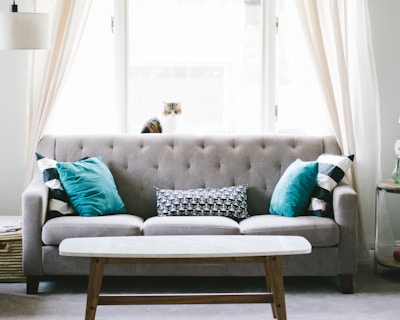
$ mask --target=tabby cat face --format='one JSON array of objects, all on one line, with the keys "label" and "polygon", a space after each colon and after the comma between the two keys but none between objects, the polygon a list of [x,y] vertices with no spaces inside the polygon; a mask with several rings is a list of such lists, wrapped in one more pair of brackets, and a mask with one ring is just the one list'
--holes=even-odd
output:
[{"label": "tabby cat face", "polygon": [[181,102],[168,102],[170,103],[164,102],[164,107],[163,114],[166,116],[171,116],[180,115],[182,112]]}]

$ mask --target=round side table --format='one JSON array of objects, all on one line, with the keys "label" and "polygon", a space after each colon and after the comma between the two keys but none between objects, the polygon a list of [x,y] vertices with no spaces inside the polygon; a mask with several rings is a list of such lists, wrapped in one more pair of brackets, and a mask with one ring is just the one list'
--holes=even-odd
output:
[{"label": "round side table", "polygon": [[[380,232],[379,227],[381,211],[380,208],[380,196],[381,192],[397,194],[400,194],[400,184],[396,184],[390,179],[386,179],[377,181],[376,188],[375,211],[375,228],[374,251],[374,272],[377,273],[377,264],[387,267],[394,268],[400,268],[400,263],[394,259],[393,255],[388,254],[380,255],[379,252],[380,251],[379,240]],[[393,245],[393,249],[396,247]]]}]

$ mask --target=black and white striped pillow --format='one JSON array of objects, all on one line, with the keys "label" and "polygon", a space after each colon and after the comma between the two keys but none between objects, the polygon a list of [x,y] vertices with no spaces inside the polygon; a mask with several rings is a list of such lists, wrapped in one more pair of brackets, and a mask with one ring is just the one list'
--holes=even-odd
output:
[{"label": "black and white striped pillow", "polygon": [[345,156],[329,154],[322,154],[317,158],[318,167],[317,185],[312,192],[309,210],[312,215],[324,217],[331,215],[331,192],[343,178],[347,171],[351,166],[354,159],[354,155]]},{"label": "black and white striped pillow", "polygon": [[57,161],[53,159],[49,159],[38,153],[35,153],[39,170],[42,172],[44,182],[49,189],[48,219],[60,216],[69,215],[76,215],[75,211],[71,205],[68,197],[62,185],[60,180],[58,171],[56,167]]}]

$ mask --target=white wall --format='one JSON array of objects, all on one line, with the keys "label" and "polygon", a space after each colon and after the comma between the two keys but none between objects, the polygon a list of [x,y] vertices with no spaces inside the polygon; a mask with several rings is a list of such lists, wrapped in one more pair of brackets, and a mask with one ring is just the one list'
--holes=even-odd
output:
[{"label": "white wall", "polygon": [[0,215],[19,215],[21,212],[21,194],[23,190],[25,166],[24,166],[27,121],[26,110],[26,102],[27,82],[26,84],[28,61],[28,52],[20,51],[0,51],[0,146],[1,151],[0,168]]},{"label": "white wall", "polygon": [[393,169],[395,163],[394,144],[396,139],[400,139],[400,125],[398,122],[400,115],[400,43],[399,39],[400,21],[400,1],[396,0],[369,0],[370,14],[375,58],[377,70],[380,94],[381,109],[382,145],[382,172],[384,177],[388,177]]},{"label": "white wall", "polygon": [[[21,196],[24,186],[25,162],[25,152],[27,125],[26,101],[27,97],[27,74],[29,51],[0,51],[0,148],[1,152],[0,165],[0,215],[21,215]],[[4,0],[0,0],[0,12],[7,12],[12,1]],[[28,11],[26,7],[30,0],[22,0],[18,2],[20,11]]]},{"label": "white wall", "polygon": [[[379,85],[381,109],[382,147],[382,152],[381,156],[382,164],[382,172],[383,178],[389,178],[395,166],[395,159],[394,146],[395,140],[400,139],[400,125],[398,122],[400,115],[400,43],[399,39],[400,21],[400,1],[396,0],[368,0],[369,2],[372,35],[373,39],[373,44]],[[400,239],[400,216],[399,212],[400,202],[400,195],[394,197],[388,197],[388,208],[391,213],[391,223],[394,228],[394,233],[397,239]]]}]

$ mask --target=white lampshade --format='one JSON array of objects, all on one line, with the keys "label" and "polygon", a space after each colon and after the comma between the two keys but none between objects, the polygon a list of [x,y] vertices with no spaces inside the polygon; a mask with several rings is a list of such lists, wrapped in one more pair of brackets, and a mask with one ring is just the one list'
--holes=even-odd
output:
[{"label": "white lampshade", "polygon": [[49,14],[43,13],[28,13],[10,12],[8,13],[0,13],[0,50],[13,50],[36,49],[49,49],[49,34],[50,36],[49,27]]}]

